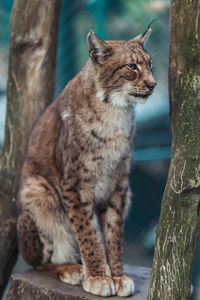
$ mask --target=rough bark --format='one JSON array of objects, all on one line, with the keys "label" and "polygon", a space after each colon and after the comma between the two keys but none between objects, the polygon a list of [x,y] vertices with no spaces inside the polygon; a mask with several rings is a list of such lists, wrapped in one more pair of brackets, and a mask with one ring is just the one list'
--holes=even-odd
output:
[{"label": "rough bark", "polygon": [[[61,282],[54,278],[51,278],[46,275],[36,271],[28,271],[23,274],[12,276],[12,279],[9,291],[7,296],[7,300],[36,300],[34,299],[47,300],[55,299],[64,300],[92,300],[96,299],[102,300],[102,297],[97,296],[84,292],[80,286],[74,286]],[[136,290],[134,296],[130,297],[123,298],[129,300],[147,300],[147,295],[151,270],[149,268],[135,267],[128,267],[130,266],[124,268],[128,275],[133,278],[135,282]],[[108,297],[109,300],[113,300],[122,299],[121,297]]]},{"label": "rough bark", "polygon": [[199,53],[200,45],[200,1],[196,0],[192,1],[188,0],[171,0],[170,27],[171,34],[170,41],[169,91],[170,95],[171,122],[173,131],[172,156],[168,178],[162,202],[161,213],[157,233],[152,273],[148,299],[160,299],[164,300],[173,299],[189,299],[193,262],[199,226],[200,184],[200,72],[200,57]]},{"label": "rough bark", "polygon": [[7,111],[5,135],[5,139],[0,158],[0,263],[0,299],[17,256],[17,247],[15,223],[16,223],[16,193],[21,169],[24,157],[27,139],[34,122],[48,104],[52,101],[54,90],[54,77],[59,14],[60,4],[60,0],[36,0],[32,1],[20,0],[15,0],[12,11],[10,33],[9,63],[7,93]]}]

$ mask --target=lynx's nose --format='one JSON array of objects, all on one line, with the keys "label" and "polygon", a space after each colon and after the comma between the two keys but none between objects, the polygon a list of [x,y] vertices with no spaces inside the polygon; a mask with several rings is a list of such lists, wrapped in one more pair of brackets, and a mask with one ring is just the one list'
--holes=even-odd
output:
[{"label": "lynx's nose", "polygon": [[147,85],[147,89],[148,87],[149,91],[153,91],[153,90],[155,87],[157,83],[155,82],[157,81],[151,81],[153,82],[148,82]]}]

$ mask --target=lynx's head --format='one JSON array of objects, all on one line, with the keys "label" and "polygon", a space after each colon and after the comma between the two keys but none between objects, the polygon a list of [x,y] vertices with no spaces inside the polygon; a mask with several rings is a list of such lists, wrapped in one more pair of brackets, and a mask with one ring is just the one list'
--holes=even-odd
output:
[{"label": "lynx's head", "polygon": [[91,30],[88,35],[88,42],[90,57],[95,70],[96,78],[95,78],[97,89],[97,97],[102,101],[112,104],[116,106],[125,107],[132,105],[137,102],[141,103],[146,102],[147,98],[151,95],[156,85],[156,82],[153,76],[152,71],[153,67],[151,57],[144,49],[144,43],[151,30],[148,26],[147,31],[143,34],[138,36],[132,40],[126,41],[119,40],[115,41],[103,41]]}]

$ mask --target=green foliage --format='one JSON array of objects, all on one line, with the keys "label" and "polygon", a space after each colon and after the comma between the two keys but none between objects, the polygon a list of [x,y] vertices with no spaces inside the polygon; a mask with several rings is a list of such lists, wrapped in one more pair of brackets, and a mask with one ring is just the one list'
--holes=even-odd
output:
[{"label": "green foliage", "polygon": [[9,30],[10,14],[13,1],[14,0],[9,0],[5,1],[1,0],[0,3],[0,29],[1,27],[0,34],[0,42],[1,48],[5,46],[6,47],[8,43],[9,37]]}]

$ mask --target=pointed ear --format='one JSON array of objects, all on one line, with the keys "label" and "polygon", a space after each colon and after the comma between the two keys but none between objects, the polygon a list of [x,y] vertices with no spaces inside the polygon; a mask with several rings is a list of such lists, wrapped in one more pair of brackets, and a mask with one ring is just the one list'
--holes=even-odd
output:
[{"label": "pointed ear", "polygon": [[148,28],[144,33],[139,35],[134,38],[135,39],[130,40],[130,42],[137,42],[141,44],[143,47],[144,43],[148,40],[149,35],[151,31],[151,28]]},{"label": "pointed ear", "polygon": [[133,39],[136,41],[143,45],[144,45],[144,44],[148,39],[149,36],[151,32],[151,28],[148,28],[144,33],[140,35]]},{"label": "pointed ear", "polygon": [[88,34],[87,39],[90,57],[92,58],[92,60],[102,64],[113,54],[113,50],[106,42],[102,40],[97,36],[93,30],[89,30],[91,31]]},{"label": "pointed ear", "polygon": [[148,25],[147,29],[144,33],[139,35],[135,38],[129,41],[132,42],[137,42],[141,44],[143,46],[144,44],[147,40],[151,31],[151,28],[150,27],[152,23],[156,20],[158,19],[156,18],[152,18],[154,19],[151,19]]}]

